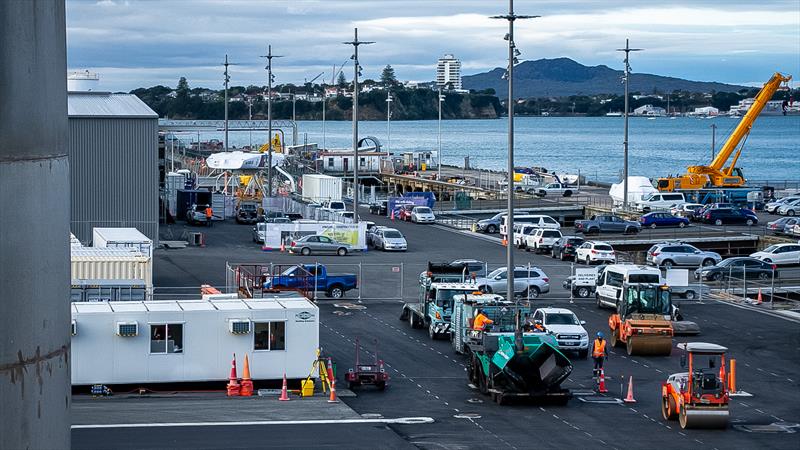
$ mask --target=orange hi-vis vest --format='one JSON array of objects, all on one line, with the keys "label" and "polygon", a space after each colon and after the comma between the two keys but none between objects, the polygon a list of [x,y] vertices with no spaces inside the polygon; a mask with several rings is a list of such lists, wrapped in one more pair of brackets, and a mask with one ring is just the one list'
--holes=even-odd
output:
[{"label": "orange hi-vis vest", "polygon": [[605,356],[605,353],[606,341],[604,340],[595,339],[593,347],[592,356],[595,358],[599,358]]},{"label": "orange hi-vis vest", "polygon": [[485,326],[489,324],[493,323],[493,321],[483,314],[479,314],[475,319],[473,325],[473,329],[476,330],[484,330]]},{"label": "orange hi-vis vest", "polygon": [[205,209],[205,213],[206,217],[211,218],[213,214],[212,209],[209,207]]}]

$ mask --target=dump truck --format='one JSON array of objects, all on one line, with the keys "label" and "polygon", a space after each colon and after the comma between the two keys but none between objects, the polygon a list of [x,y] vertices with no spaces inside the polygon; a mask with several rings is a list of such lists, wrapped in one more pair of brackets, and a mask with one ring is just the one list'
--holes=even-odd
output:
[{"label": "dump truck", "polygon": [[612,346],[626,345],[628,355],[662,355],[667,356],[671,354],[672,345],[673,329],[671,320],[673,311],[669,286],[654,284],[633,284],[624,287],[621,300],[617,303],[617,311],[608,318]]},{"label": "dump truck", "polygon": [[693,342],[678,345],[687,352],[681,358],[681,367],[688,367],[687,372],[672,374],[662,385],[661,393],[662,415],[665,420],[678,419],[681,428],[725,428],[729,420],[729,398],[725,354],[728,348],[710,343]]},{"label": "dump truck", "polygon": [[476,285],[472,282],[468,269],[468,264],[436,263],[429,262],[427,271],[420,274],[420,288],[418,300],[404,304],[399,320],[407,320],[412,328],[427,328],[430,339],[437,339],[449,336],[453,306],[453,297],[460,294],[470,293],[477,290]]},{"label": "dump truck", "polygon": [[[466,294],[455,297],[452,327],[452,342],[455,350],[468,356],[468,378],[484,395],[488,395],[500,405],[512,398],[527,398],[565,404],[571,397],[571,392],[561,387],[561,383],[570,375],[572,368],[570,360],[558,350],[556,337],[548,332],[523,330],[522,323],[530,312],[530,304],[508,302],[502,297],[491,294]],[[484,330],[476,330],[471,326],[480,308],[494,322]]]}]

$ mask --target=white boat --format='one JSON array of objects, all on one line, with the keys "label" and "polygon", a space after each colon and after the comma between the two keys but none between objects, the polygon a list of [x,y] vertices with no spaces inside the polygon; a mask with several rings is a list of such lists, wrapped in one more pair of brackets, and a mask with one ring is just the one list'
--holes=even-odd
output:
[{"label": "white boat", "polygon": [[[254,170],[267,167],[268,155],[267,153],[232,151],[230,152],[224,152],[214,153],[205,159],[207,166],[213,169],[230,170],[245,170],[249,169]],[[273,153],[272,158],[272,163],[273,167],[280,166],[286,157],[281,153]]]},{"label": "white boat", "polygon": [[605,114],[608,117],[622,117],[622,112],[609,112]]}]

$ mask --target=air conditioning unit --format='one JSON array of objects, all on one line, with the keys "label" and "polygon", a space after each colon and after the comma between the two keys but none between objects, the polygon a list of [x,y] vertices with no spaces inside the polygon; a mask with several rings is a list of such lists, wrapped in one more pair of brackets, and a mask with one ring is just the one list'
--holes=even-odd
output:
[{"label": "air conditioning unit", "polygon": [[75,336],[77,333],[77,325],[76,320],[71,320],[71,336]]},{"label": "air conditioning unit", "polygon": [[249,319],[228,319],[228,328],[230,333],[235,334],[250,334],[250,325],[251,323]]},{"label": "air conditioning unit", "polygon": [[123,337],[133,337],[138,335],[138,322],[116,322],[116,335]]}]

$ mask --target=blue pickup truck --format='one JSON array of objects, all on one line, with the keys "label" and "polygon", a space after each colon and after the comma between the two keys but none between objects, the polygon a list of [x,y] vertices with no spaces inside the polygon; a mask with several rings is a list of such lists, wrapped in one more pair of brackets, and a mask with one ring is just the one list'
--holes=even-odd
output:
[{"label": "blue pickup truck", "polygon": [[347,274],[329,275],[325,266],[320,264],[303,264],[288,267],[276,275],[268,275],[263,285],[263,289],[297,289],[308,293],[317,292],[324,292],[326,296],[337,299],[344,297],[345,292],[356,288],[358,284],[357,276],[353,274]]}]

